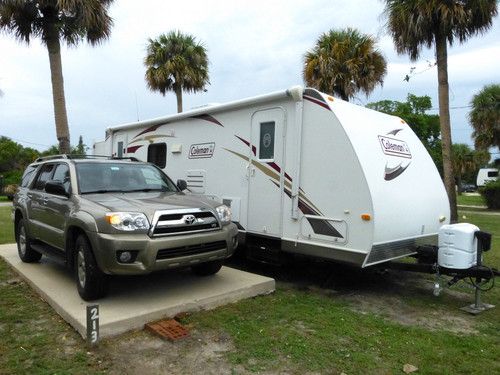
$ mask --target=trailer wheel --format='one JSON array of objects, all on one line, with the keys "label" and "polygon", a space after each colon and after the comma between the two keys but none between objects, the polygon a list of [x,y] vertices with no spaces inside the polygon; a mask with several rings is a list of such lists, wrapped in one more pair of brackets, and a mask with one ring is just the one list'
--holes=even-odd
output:
[{"label": "trailer wheel", "polygon": [[78,292],[82,299],[86,301],[89,301],[101,298],[106,294],[107,290],[108,278],[99,268],[95,260],[90,243],[85,235],[79,235],[75,243],[75,256],[74,260],[75,276]]},{"label": "trailer wheel", "polygon": [[198,276],[207,276],[215,274],[222,268],[222,264],[223,264],[222,260],[217,260],[196,265],[191,267],[193,273]]},{"label": "trailer wheel", "polygon": [[18,251],[18,254],[21,260],[26,263],[32,263],[37,262],[42,258],[42,254],[34,250],[31,246],[31,240],[28,235],[26,229],[24,219],[20,218],[16,226],[16,239]]}]

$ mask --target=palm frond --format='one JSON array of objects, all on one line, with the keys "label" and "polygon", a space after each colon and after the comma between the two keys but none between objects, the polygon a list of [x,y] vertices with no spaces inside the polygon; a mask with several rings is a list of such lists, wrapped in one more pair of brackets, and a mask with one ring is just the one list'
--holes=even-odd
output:
[{"label": "palm frond", "polygon": [[347,28],[342,30],[331,30],[319,37],[313,49],[305,54],[304,61],[303,76],[307,85],[329,93],[334,93],[346,100],[353,97],[357,92],[361,91],[368,95],[378,84],[382,84],[386,71],[386,62],[381,52],[377,50],[375,41],[371,36],[362,34],[357,29]]},{"label": "palm frond", "polygon": [[160,35],[157,39],[148,39],[144,61],[146,68],[145,78],[149,89],[154,91],[158,91],[164,95],[169,91],[174,91],[179,87],[182,91],[191,92],[195,92],[203,90],[209,83],[208,60],[206,48],[191,35],[182,33],[179,31],[172,31],[168,33]]}]

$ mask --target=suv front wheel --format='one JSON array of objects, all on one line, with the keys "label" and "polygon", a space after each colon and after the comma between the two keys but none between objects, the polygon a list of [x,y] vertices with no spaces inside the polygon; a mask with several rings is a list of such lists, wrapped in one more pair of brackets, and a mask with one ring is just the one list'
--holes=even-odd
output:
[{"label": "suv front wheel", "polygon": [[85,235],[79,235],[75,243],[75,264],[75,275],[78,292],[82,299],[88,301],[97,299],[103,297],[107,291],[108,278],[99,268],[95,260],[90,243]]},{"label": "suv front wheel", "polygon": [[41,258],[42,254],[32,249],[31,244],[31,240],[28,235],[26,229],[25,222],[24,224],[24,219],[20,219],[16,227],[16,238],[17,242],[18,254],[20,258],[23,262],[28,263],[38,262]]}]

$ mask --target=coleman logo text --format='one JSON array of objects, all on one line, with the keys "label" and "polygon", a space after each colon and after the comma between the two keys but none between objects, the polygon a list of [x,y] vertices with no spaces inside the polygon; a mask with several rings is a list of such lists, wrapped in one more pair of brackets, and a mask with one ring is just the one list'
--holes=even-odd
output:
[{"label": "coleman logo text", "polygon": [[378,136],[383,152],[388,155],[400,157],[407,158],[411,159],[411,153],[408,146],[404,141],[384,136]]},{"label": "coleman logo text", "polygon": [[191,159],[198,158],[211,158],[213,155],[215,147],[215,143],[205,143],[201,144],[194,144],[190,146],[189,152],[189,156],[187,156]]}]

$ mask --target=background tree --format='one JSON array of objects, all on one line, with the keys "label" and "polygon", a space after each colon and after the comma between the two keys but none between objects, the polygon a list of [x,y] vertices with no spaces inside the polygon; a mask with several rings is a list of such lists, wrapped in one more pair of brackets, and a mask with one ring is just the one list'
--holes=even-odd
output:
[{"label": "background tree", "polygon": [[60,153],[70,153],[70,139],[65,100],[60,45],[62,41],[69,45],[74,46],[85,39],[89,44],[94,45],[109,37],[112,24],[112,20],[107,13],[108,7],[113,0],[31,0],[27,1],[13,0],[0,0],[0,28],[14,35],[17,40],[29,44],[32,38],[39,37],[48,50],[51,76],[56,131]]},{"label": "background tree", "polygon": [[178,112],[182,112],[182,92],[196,92],[204,90],[205,86],[209,84],[208,60],[206,48],[191,35],[182,33],[179,31],[172,31],[167,34],[160,35],[157,39],[148,39],[147,54],[144,61],[146,68],[145,78],[149,89],[153,91],[158,91],[164,96],[169,91],[173,91],[177,99],[177,108]]},{"label": "background tree", "polygon": [[437,59],[439,108],[442,142],[444,182],[449,197],[452,223],[457,221],[456,197],[451,158],[451,132],[450,127],[447,49],[448,43],[452,45],[457,39],[461,44],[474,34],[483,33],[491,27],[493,18],[497,13],[497,0],[489,0],[444,1],[440,0],[386,0],[385,13],[388,20],[387,27],[395,43],[396,51],[400,54],[408,54],[412,61],[418,60],[423,47],[430,48],[434,45]]},{"label": "background tree", "polygon": [[462,189],[462,180],[464,176],[472,171],[477,170],[476,160],[473,156],[473,150],[466,144],[452,144],[452,164],[453,172],[458,192],[461,193]]},{"label": "background tree", "polygon": [[0,139],[0,173],[3,177],[3,181],[4,185],[17,184],[19,183],[23,172],[27,165],[34,161],[39,156],[39,152],[37,150],[30,148],[26,148],[7,137],[2,136]]},{"label": "background tree", "polygon": [[496,146],[500,148],[500,84],[492,84],[486,86],[477,94],[473,98],[471,102],[472,109],[469,114],[469,119],[471,124],[474,129],[472,136],[475,142],[476,148],[483,149]]},{"label": "background tree", "polygon": [[340,30],[332,30],[321,35],[312,50],[306,53],[303,71],[303,78],[307,85],[328,93],[334,93],[344,100],[348,100],[361,91],[368,95],[378,84],[382,85],[384,77],[387,71],[385,58],[375,45],[375,39],[368,35],[362,34],[357,29],[348,28]]},{"label": "background tree", "polygon": [[440,174],[442,174],[442,162],[439,117],[439,115],[425,113],[432,108],[432,102],[430,96],[418,96],[408,93],[406,102],[402,102],[389,100],[384,100],[366,104],[367,107],[375,110],[399,117],[406,121],[422,142],[431,156]]}]

